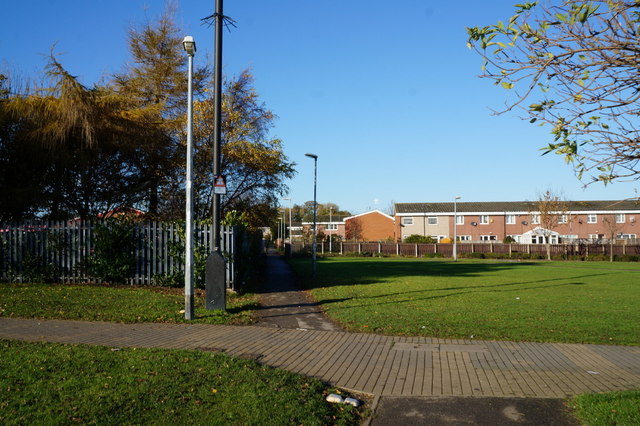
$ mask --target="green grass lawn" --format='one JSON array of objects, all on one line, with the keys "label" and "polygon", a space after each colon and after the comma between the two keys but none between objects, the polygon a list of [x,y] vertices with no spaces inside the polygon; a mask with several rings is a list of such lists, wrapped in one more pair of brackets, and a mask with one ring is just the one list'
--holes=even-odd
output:
[{"label": "green grass lawn", "polygon": [[613,392],[602,394],[586,394],[575,397],[570,402],[575,414],[580,420],[582,424],[589,426],[606,426],[610,425],[623,426],[635,426],[640,425],[640,390],[633,391]]},{"label": "green grass lawn", "polygon": [[[183,289],[97,285],[27,284],[6,284],[0,284],[0,316],[11,317],[123,322],[127,323],[144,322],[185,322],[183,310],[185,305]],[[196,323],[225,324],[249,324],[255,322],[254,313],[257,306],[257,296],[250,294],[241,295],[231,294],[227,296],[227,308],[226,312],[205,310],[203,291],[198,290],[196,300]]]},{"label": "green grass lawn", "polygon": [[440,261],[422,259],[392,258],[345,258],[331,257],[319,259],[316,280],[310,278],[310,259],[298,258],[290,260],[293,268],[311,290],[314,297],[325,311],[349,330],[399,335],[451,338],[635,345],[640,343],[640,263],[532,262]]},{"label": "green grass lawn", "polygon": [[258,365],[254,362],[233,358],[222,354],[181,350],[133,349],[0,341],[0,424],[71,424],[75,423],[122,424],[282,425],[287,424],[321,425],[326,424],[359,424],[360,411],[347,405],[328,404],[324,399],[331,390],[315,379]]}]

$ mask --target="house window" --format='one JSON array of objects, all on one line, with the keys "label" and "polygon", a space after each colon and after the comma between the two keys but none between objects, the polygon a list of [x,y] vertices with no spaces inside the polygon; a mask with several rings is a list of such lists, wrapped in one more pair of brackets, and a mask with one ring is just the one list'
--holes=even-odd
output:
[{"label": "house window", "polygon": [[600,240],[604,238],[604,234],[588,234],[588,236],[589,240],[596,241]]},{"label": "house window", "polygon": [[413,218],[411,217],[403,217],[402,220],[402,225],[413,225]]},{"label": "house window", "polygon": [[558,216],[558,223],[561,224],[565,224],[569,221],[568,220],[567,214],[562,214]]},{"label": "house window", "polygon": [[538,214],[532,214],[531,216],[531,220],[532,224],[540,224],[540,215]]},{"label": "house window", "polygon": [[588,214],[587,217],[587,223],[594,224],[592,223],[597,223],[597,215],[595,214]]},{"label": "house window", "polygon": [[636,239],[636,234],[625,234],[619,233],[621,234],[618,234],[617,238],[622,239]]},{"label": "house window", "polygon": [[497,236],[495,235],[481,235],[480,238],[481,241],[497,241]]},{"label": "house window", "polygon": [[489,224],[489,216],[487,215],[481,215],[479,218],[480,224]]},{"label": "house window", "polygon": [[516,222],[516,216],[514,215],[507,215],[506,218],[506,224],[515,224]]},{"label": "house window", "polygon": [[338,225],[336,224],[328,224],[326,228],[328,230],[334,231],[338,229]]},{"label": "house window", "polygon": [[625,214],[616,214],[615,217],[616,223],[625,223]]},{"label": "house window", "polygon": [[469,235],[459,235],[458,237],[457,235],[457,240],[460,241],[471,241],[471,236]]},{"label": "house window", "polygon": [[463,225],[464,223],[464,216],[457,215],[455,221],[456,225]]},{"label": "house window", "polygon": [[427,223],[430,225],[436,225],[438,224],[438,220],[437,217],[433,216],[431,216],[427,218]]}]

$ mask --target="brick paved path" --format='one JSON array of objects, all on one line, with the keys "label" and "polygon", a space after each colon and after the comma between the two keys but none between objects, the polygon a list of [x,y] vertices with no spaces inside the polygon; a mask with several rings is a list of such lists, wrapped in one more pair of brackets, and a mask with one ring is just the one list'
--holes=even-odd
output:
[{"label": "brick paved path", "polygon": [[333,331],[299,330],[250,326],[223,326],[192,324],[123,324],[94,322],[0,318],[0,338],[10,339],[102,345],[117,347],[148,347],[193,349],[224,352],[231,355],[254,359],[264,364],[320,378],[336,386],[357,391],[386,396],[482,396],[561,397],[588,392],[599,392],[640,388],[640,347],[563,344],[551,344],[409,338]]}]

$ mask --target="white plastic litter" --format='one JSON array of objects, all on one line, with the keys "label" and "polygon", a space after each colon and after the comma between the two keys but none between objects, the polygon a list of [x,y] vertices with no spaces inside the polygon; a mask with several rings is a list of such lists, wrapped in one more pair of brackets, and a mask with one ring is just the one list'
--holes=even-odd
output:
[{"label": "white plastic litter", "polygon": [[335,394],[330,394],[326,397],[326,401],[333,403],[343,403],[344,401],[343,397],[339,395]]},{"label": "white plastic litter", "polygon": [[357,407],[361,405],[361,402],[358,400],[354,398],[346,398],[345,400],[344,398],[344,403],[347,404]]}]

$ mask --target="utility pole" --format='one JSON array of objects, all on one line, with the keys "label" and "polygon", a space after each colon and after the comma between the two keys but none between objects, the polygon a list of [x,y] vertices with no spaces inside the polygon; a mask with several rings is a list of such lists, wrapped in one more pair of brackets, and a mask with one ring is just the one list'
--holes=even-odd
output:
[{"label": "utility pole", "polygon": [[[226,267],[224,258],[221,252],[221,216],[220,193],[217,193],[214,183],[214,191],[212,215],[214,228],[211,245],[213,249],[206,262],[205,279],[206,283],[205,298],[205,307],[209,310],[226,310]],[[223,0],[215,0],[216,10],[214,16],[214,27],[215,31],[214,74],[214,161],[213,168],[214,180],[218,178],[221,174],[220,166],[221,162],[221,113],[222,91],[222,49],[223,9]]]}]

